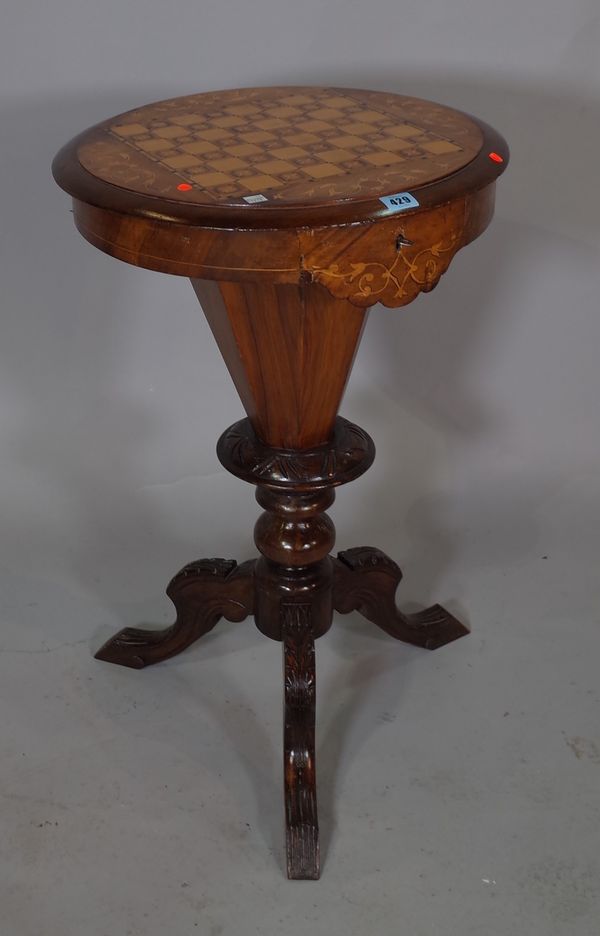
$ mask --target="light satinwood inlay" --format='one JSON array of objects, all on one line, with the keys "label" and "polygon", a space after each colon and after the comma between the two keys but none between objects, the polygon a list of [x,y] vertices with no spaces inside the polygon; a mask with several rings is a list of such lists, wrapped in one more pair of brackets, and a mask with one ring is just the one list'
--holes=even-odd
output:
[{"label": "light satinwood inlay", "polygon": [[[316,87],[298,88],[246,89],[191,95],[146,106],[108,121],[82,143],[78,156],[83,167],[104,181],[144,194],[177,199],[193,204],[244,204],[244,197],[262,193],[268,202],[283,206],[327,200],[349,200],[400,191],[444,177],[468,164],[481,149],[482,136],[479,127],[464,114],[432,102],[381,92]],[[184,193],[176,188],[183,182],[192,187]]]}]

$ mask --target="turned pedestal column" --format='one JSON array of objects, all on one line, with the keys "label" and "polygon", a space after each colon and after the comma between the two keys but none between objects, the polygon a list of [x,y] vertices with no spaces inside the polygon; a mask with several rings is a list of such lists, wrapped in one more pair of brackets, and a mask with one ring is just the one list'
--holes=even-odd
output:
[{"label": "turned pedestal column", "polygon": [[100,648],[96,658],[138,669],[174,656],[212,628],[221,617],[238,622],[251,615],[262,634],[282,642],[284,662],[284,785],[288,875],[292,878],[318,878],[319,860],[315,754],[315,640],[330,628],[334,612],[357,611],[394,638],[431,650],[466,634],[468,629],[438,604],[414,615],[401,614],[394,599],[401,572],[393,561],[372,546],[351,549],[334,556],[335,528],[327,513],[338,486],[360,476],[374,460],[374,445],[366,432],[337,414],[370,306],[378,302],[395,309],[434,287],[458,250],[483,232],[493,214],[495,180],[509,159],[506,144],[497,133],[476,119],[437,104],[387,93],[316,87],[280,87],[199,94],[149,105],[94,126],[61,150],[52,166],[57,182],[73,196],[75,223],[83,236],[100,249],[131,264],[189,277],[248,416],[224,431],[216,450],[226,470],[254,485],[261,512],[254,530],[259,557],[238,565],[234,560],[204,559],[190,563],[174,577],[166,589],[177,610],[175,624],[163,630],[124,629]]}]

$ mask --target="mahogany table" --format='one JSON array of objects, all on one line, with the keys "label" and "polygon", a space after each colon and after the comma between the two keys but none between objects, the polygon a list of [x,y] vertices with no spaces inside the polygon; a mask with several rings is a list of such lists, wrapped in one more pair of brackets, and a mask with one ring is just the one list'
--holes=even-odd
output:
[{"label": "mahogany table", "polygon": [[122,629],[96,653],[98,659],[139,669],[177,654],[216,625],[221,617],[237,622],[252,614],[261,633],[284,643],[284,779],[288,877],[319,878],[319,854],[315,775],[315,639],[329,630],[334,612],[359,612],[394,638],[431,650],[465,635],[469,630],[438,604],[413,615],[397,611],[394,595],[402,574],[396,563],[374,547],[359,547],[331,556],[335,531],[326,511],[334,499],[334,489],[366,472],[374,457],[373,442],[364,430],[336,415],[370,306],[378,302],[395,309],[434,287],[457,251],[483,232],[493,215],[495,181],[508,162],[508,148],[500,135],[479,120],[439,104],[389,93],[310,86],[241,89],[185,96],[145,106],[94,126],[62,148],[52,165],[55,179],[73,198],[76,227],[90,243],[114,257],[145,268],[189,277],[248,415],[223,433],[216,447],[220,461],[232,474],[256,485],[256,497],[263,510],[255,526],[255,542],[261,557],[237,565],[234,560],[206,559],[190,563],[173,578],[166,591],[177,609],[176,623],[163,630]]}]

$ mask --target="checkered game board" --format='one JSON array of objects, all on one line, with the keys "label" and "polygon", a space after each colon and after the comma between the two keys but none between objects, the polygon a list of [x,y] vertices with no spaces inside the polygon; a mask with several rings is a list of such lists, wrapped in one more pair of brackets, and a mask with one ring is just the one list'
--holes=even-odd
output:
[{"label": "checkered game board", "polygon": [[80,159],[85,168],[102,179],[153,194],[169,195],[199,202],[227,204],[262,195],[266,201],[289,202],[326,197],[343,198],[371,190],[380,194],[389,178],[405,184],[423,184],[446,175],[468,163],[478,153],[482,138],[478,127],[463,114],[425,101],[383,93],[310,88],[252,89],[194,95],[141,108],[105,124],[99,137],[82,148]]}]

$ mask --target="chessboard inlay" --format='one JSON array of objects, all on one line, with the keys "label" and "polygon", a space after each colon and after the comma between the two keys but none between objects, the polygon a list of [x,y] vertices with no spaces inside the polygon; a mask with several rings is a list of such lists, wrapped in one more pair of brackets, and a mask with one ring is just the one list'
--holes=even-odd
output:
[{"label": "chessboard inlay", "polygon": [[84,138],[77,153],[82,166],[100,180],[146,195],[172,199],[200,205],[244,205],[246,197],[263,196],[256,204],[276,204],[282,207],[308,203],[364,199],[418,187],[447,176],[471,162],[482,148],[482,131],[467,115],[428,101],[387,93],[315,87],[247,89],[191,95],[149,105],[110,120]]}]

